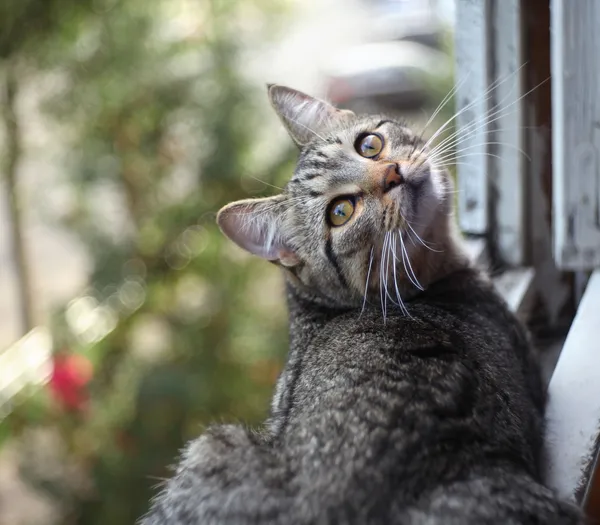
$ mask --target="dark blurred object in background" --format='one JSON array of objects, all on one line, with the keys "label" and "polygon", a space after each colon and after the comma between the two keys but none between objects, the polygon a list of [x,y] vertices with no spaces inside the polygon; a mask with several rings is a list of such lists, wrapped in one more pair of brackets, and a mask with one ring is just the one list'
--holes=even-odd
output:
[{"label": "dark blurred object in background", "polygon": [[426,105],[429,100],[428,85],[439,75],[447,75],[451,66],[450,57],[444,53],[414,42],[390,41],[370,43],[348,50],[342,55],[334,57],[334,64],[329,70],[329,83],[328,98],[338,105],[357,112],[382,111],[417,110]]},{"label": "dark blurred object in background", "polygon": [[368,3],[371,16],[368,22],[370,29],[371,41],[344,51],[331,57],[329,66],[325,70],[328,98],[339,105],[358,112],[381,111],[417,110],[431,103],[430,85],[449,76],[452,68],[452,58],[449,52],[448,39],[449,20],[452,14],[452,2],[441,0],[380,0]]}]

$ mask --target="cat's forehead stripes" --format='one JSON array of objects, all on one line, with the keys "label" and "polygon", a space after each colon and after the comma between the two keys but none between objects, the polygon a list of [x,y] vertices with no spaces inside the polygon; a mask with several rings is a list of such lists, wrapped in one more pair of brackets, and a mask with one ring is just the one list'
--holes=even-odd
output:
[{"label": "cat's forehead stripes", "polygon": [[385,126],[389,128],[390,142],[412,148],[414,135],[402,124],[390,119],[368,119],[364,122],[360,122],[335,132],[321,140],[316,140],[306,146],[301,153],[295,174],[291,180],[290,184],[296,184],[313,180],[321,176],[343,168],[344,162],[349,160],[356,155],[354,145],[358,136],[372,131],[376,131]]},{"label": "cat's forehead stripes", "polygon": [[[408,171],[416,160],[417,154],[409,161],[417,137],[403,123],[387,118],[374,118],[361,119],[341,129],[335,130],[321,140],[316,140],[307,145],[301,153],[295,173],[288,186],[291,195],[307,195],[314,200],[320,197],[330,197],[343,194],[350,184],[354,189],[348,194],[358,193],[362,191],[376,191],[380,186],[383,173],[392,161],[402,163]],[[361,136],[372,132],[380,133],[385,141],[381,160],[368,159],[360,156],[355,149],[356,140]]]}]

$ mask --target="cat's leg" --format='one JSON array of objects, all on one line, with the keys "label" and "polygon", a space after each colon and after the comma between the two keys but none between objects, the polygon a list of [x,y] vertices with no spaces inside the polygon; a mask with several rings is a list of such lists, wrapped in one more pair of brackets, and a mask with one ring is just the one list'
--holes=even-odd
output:
[{"label": "cat's leg", "polygon": [[571,504],[557,499],[553,492],[525,475],[496,471],[464,481],[441,486],[420,500],[419,504],[409,510],[407,519],[401,521],[413,525],[524,525],[528,524],[547,525],[580,525],[585,522],[579,509]]},{"label": "cat's leg", "polygon": [[184,452],[175,476],[167,483],[165,488],[156,498],[148,515],[140,521],[142,525],[190,525],[280,523],[282,513],[289,503],[285,494],[285,471],[271,450],[257,445],[252,435],[242,427],[233,425],[211,427],[199,438],[191,442]]}]

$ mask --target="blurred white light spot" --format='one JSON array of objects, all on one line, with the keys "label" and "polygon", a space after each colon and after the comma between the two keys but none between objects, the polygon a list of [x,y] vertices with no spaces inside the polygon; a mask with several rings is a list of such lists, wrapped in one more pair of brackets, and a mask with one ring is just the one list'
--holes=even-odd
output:
[{"label": "blurred white light spot", "polygon": [[185,247],[188,253],[192,256],[197,256],[207,247],[207,238],[205,230],[202,226],[197,225],[187,228],[182,234],[180,240],[181,244]]},{"label": "blurred white light spot", "polygon": [[177,315],[189,322],[196,321],[199,317],[210,316],[218,307],[217,300],[209,283],[196,275],[188,275],[179,280],[175,290],[176,304],[176,309]]},{"label": "blurred white light spot", "polygon": [[133,355],[147,362],[153,363],[159,361],[166,356],[172,347],[172,334],[169,324],[158,316],[142,315],[136,321],[129,334],[130,340],[130,347]]},{"label": "blurred white light spot", "polygon": [[123,273],[126,278],[132,276],[138,278],[144,279],[147,273],[147,269],[145,264],[142,260],[138,258],[134,258],[127,261],[123,266]]},{"label": "blurred white light spot", "polygon": [[98,305],[98,301],[94,298],[90,296],[85,296],[71,301],[68,306],[65,315],[67,322],[72,330],[78,335],[82,334],[95,320],[94,311]]},{"label": "blurred white light spot", "polygon": [[39,327],[30,332],[20,340],[0,354],[0,419],[9,412],[12,398],[28,385],[37,385],[45,383],[50,377],[52,369],[51,356],[53,344],[50,333],[47,329]]},{"label": "blurred white light spot", "polygon": [[76,336],[86,343],[94,343],[102,339],[116,327],[118,319],[113,309],[107,305],[100,305],[96,299],[90,296],[85,296],[71,302],[67,308],[65,315],[68,324]]},{"label": "blurred white light spot", "polygon": [[107,306],[100,306],[95,309],[91,315],[93,322],[80,334],[80,338],[87,343],[94,343],[99,341],[105,337],[116,327],[118,319],[114,311]]},{"label": "blurred white light spot", "polygon": [[131,312],[137,310],[145,302],[146,294],[144,287],[138,281],[131,279],[127,279],[119,291],[119,298],[124,307]]},{"label": "blurred white light spot", "polygon": [[170,267],[176,270],[180,270],[184,268],[188,265],[191,260],[191,255],[188,248],[179,241],[181,240],[177,240],[168,250],[165,256],[165,260]]}]

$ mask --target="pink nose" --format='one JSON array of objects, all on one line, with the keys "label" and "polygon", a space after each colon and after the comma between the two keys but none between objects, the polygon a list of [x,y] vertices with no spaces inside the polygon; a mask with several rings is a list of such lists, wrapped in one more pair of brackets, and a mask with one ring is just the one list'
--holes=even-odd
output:
[{"label": "pink nose", "polygon": [[401,171],[400,163],[395,163],[389,165],[386,170],[382,182],[383,192],[386,193],[392,189],[404,183],[405,182],[405,178]]}]

